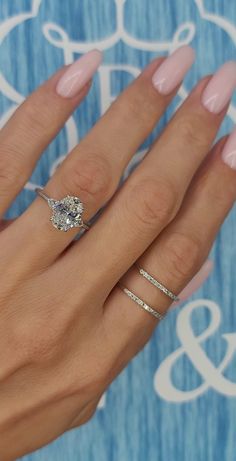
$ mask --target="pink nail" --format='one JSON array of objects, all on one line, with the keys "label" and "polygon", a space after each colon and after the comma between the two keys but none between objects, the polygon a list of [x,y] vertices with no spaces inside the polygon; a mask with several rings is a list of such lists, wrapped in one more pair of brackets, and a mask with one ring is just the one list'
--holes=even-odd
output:
[{"label": "pink nail", "polygon": [[229,102],[236,87],[236,61],[229,61],[224,64],[213,76],[203,92],[202,98],[202,102],[205,108],[209,110],[212,113],[219,114]]},{"label": "pink nail", "polygon": [[202,266],[200,270],[198,272],[178,296],[180,300],[178,303],[173,303],[171,307],[172,308],[174,309],[176,307],[181,303],[189,298],[193,293],[197,291],[209,276],[210,275],[212,271],[214,266],[213,261],[209,260],[207,260]]},{"label": "pink nail", "polygon": [[190,46],[184,45],[178,49],[172,54],[164,61],[153,75],[152,80],[154,87],[162,94],[166,95],[176,88],[178,84],[182,81],[186,73],[192,65],[194,61],[195,57],[195,52]]},{"label": "pink nail", "polygon": [[71,98],[77,95],[79,92],[92,77],[97,70],[102,60],[102,53],[97,50],[92,50],[84,55],[79,59],[72,64],[64,74],[59,81],[57,85],[56,92],[61,96],[67,98]]},{"label": "pink nail", "polygon": [[222,158],[225,164],[226,163],[231,168],[236,170],[236,127],[227,140],[222,152]]}]

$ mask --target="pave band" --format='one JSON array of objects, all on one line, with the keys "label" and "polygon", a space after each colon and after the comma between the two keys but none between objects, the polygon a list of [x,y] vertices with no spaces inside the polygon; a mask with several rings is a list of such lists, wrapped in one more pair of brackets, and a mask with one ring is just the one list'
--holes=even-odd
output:
[{"label": "pave band", "polygon": [[84,210],[84,206],[79,197],[66,195],[68,196],[58,200],[51,198],[45,194],[42,188],[35,188],[35,192],[48,203],[49,208],[52,210],[52,215],[50,218],[53,226],[57,229],[65,232],[73,228],[83,228],[87,231],[90,227],[89,224],[83,221],[82,216]]},{"label": "pave band", "polygon": [[118,284],[118,285],[128,297],[132,299],[137,305],[148,312],[152,315],[159,320],[163,320],[165,316],[166,315],[161,314],[145,302],[131,291],[120,283],[119,281]]},{"label": "pave band", "polygon": [[179,298],[172,292],[159,282],[151,275],[146,271],[142,268],[137,265],[137,262],[135,265],[137,268],[140,274],[141,275],[153,285],[161,291],[172,300],[176,302],[179,301]]}]

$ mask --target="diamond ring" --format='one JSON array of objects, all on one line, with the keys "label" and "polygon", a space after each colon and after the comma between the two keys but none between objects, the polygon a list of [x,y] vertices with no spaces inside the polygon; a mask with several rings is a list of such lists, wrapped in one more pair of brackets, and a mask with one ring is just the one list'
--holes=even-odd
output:
[{"label": "diamond ring", "polygon": [[80,227],[88,230],[90,227],[88,223],[83,222],[82,216],[84,209],[84,205],[78,197],[68,195],[60,200],[57,200],[49,197],[44,193],[42,188],[35,188],[35,192],[47,202],[52,211],[52,215],[50,219],[54,227],[59,230],[66,232],[70,229]]},{"label": "diamond ring", "polygon": [[140,307],[151,314],[153,316],[159,320],[163,320],[165,316],[165,314],[162,314],[148,304],[134,293],[126,287],[122,285],[120,281],[119,281],[117,285],[120,289]]},{"label": "diamond ring", "polygon": [[158,281],[151,275],[145,270],[142,268],[136,263],[135,264],[135,265],[138,270],[140,275],[141,275],[153,285],[161,291],[172,300],[176,302],[180,301],[180,299],[171,291]]}]

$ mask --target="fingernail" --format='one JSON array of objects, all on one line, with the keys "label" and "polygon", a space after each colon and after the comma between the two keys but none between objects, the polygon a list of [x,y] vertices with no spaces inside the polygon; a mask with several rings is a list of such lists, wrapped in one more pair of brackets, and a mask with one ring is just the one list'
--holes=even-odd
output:
[{"label": "fingernail", "polygon": [[186,73],[192,65],[194,61],[195,57],[195,53],[193,49],[186,44],[178,49],[173,53],[164,61],[153,75],[152,80],[154,87],[162,94],[166,95],[176,88],[178,84],[182,81]]},{"label": "fingernail", "polygon": [[72,64],[64,74],[59,81],[56,88],[56,92],[61,96],[67,98],[71,98],[77,95],[82,88],[86,85],[97,70],[102,60],[102,53],[96,49],[89,52],[84,55],[79,59]]},{"label": "fingernail", "polygon": [[229,61],[224,64],[213,76],[210,80],[208,84],[203,92],[202,99],[202,103],[206,109],[212,113],[219,114],[229,102],[236,87],[236,61]]},{"label": "fingernail", "polygon": [[236,127],[227,140],[222,152],[222,158],[225,164],[226,163],[231,168],[236,170]]},{"label": "fingernail", "polygon": [[177,303],[173,303],[171,308],[175,308],[176,307],[181,303],[189,298],[193,293],[197,291],[209,276],[210,275],[212,271],[214,266],[213,261],[209,260],[206,260],[204,264],[203,264],[201,268],[193,278],[178,296],[179,298],[179,302]]}]

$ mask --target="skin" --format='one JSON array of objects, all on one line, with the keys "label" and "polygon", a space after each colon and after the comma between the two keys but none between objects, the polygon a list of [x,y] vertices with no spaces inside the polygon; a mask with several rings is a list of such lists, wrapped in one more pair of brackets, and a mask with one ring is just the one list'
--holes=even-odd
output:
[{"label": "skin", "polygon": [[[91,418],[102,394],[110,383],[149,340],[158,322],[155,318],[135,305],[116,284],[119,280],[162,313],[168,310],[172,301],[137,274],[134,263],[138,263],[174,292],[179,293],[198,271],[205,260],[219,229],[235,200],[236,192],[236,173],[222,162],[221,152],[226,139],[220,140],[212,149],[212,144],[228,108],[217,115],[209,113],[201,104],[201,95],[210,77],[205,77],[196,86],[150,149],[148,154],[117,192],[117,187],[123,171],[139,146],[153,129],[179,88],[167,96],[160,95],[152,86],[151,77],[163,59],[159,59],[152,62],[134,82],[127,88],[82,141],[66,158],[45,187],[45,193],[59,199],[67,194],[79,196],[86,205],[84,220],[88,220],[105,204],[104,210],[92,227],[79,241],[75,241],[76,229],[66,233],[56,231],[49,222],[50,210],[39,196],[18,219],[8,222],[2,221],[0,237],[1,280],[0,287],[0,445],[1,461],[11,461],[48,443],[66,431],[83,424]],[[87,93],[90,85],[86,86],[80,94],[69,100],[56,95],[55,87],[65,68],[61,70],[32,94],[19,108],[0,133],[0,213],[2,217],[31,174],[40,155]]]}]

